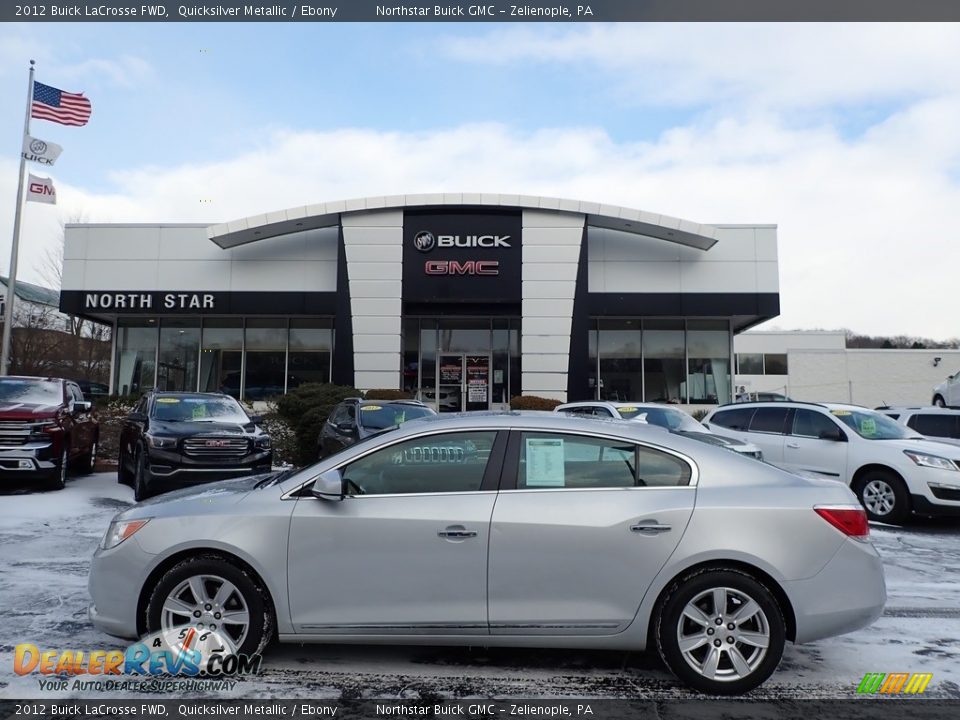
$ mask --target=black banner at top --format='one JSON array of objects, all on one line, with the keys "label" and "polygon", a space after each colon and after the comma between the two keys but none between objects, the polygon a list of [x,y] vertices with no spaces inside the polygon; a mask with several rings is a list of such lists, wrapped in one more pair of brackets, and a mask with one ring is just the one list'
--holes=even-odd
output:
[{"label": "black banner at top", "polygon": [[440,3],[363,0],[312,0],[305,2],[254,0],[250,2],[231,2],[227,0],[183,0],[159,3],[125,0],[41,0],[37,2],[5,2],[0,5],[0,22],[400,22],[614,22],[714,21],[960,21],[960,2],[949,0],[593,0],[532,2]]}]

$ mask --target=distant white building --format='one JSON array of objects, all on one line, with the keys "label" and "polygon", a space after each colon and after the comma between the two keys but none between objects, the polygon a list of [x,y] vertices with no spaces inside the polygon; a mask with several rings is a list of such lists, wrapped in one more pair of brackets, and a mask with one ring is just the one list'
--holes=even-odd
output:
[{"label": "distant white building", "polygon": [[736,365],[735,387],[743,386],[747,393],[770,392],[781,393],[795,400],[849,402],[869,407],[884,405],[926,405],[932,401],[932,388],[947,376],[960,370],[960,350],[938,349],[847,349],[844,332],[804,331],[749,331],[734,337]]}]

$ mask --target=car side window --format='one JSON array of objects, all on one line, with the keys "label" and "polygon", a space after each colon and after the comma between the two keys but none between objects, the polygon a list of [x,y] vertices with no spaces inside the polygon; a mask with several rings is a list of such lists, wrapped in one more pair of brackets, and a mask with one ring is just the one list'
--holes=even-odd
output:
[{"label": "car side window", "polygon": [[592,408],[592,415],[599,417],[610,418],[614,416],[609,409],[605,407],[600,406],[596,406]]},{"label": "car side window", "polygon": [[743,431],[747,431],[749,427],[751,419],[755,411],[755,408],[738,408],[726,410],[718,411],[711,417],[710,422],[719,426],[734,430]]},{"label": "car side window", "polygon": [[813,438],[819,438],[823,432],[835,435],[837,431],[837,426],[831,420],[820,413],[805,409],[795,409],[792,435]]},{"label": "car side window", "polygon": [[83,397],[82,393],[76,385],[68,383],[67,386],[67,392],[68,400],[77,401],[83,401]]},{"label": "car side window", "polygon": [[947,414],[916,414],[910,418],[907,425],[921,434],[934,437],[945,437],[954,438],[958,437],[958,417]]},{"label": "car side window", "polygon": [[781,434],[785,433],[785,426],[788,412],[788,408],[766,407],[761,407],[756,409],[755,413],[751,419],[749,429],[752,432],[759,432]]},{"label": "car side window", "polygon": [[341,469],[349,492],[366,495],[428,493],[467,492],[480,490],[486,469],[496,437],[496,431],[476,431],[432,435],[407,440],[373,452],[353,462]]},{"label": "car side window", "polygon": [[655,486],[672,486],[689,484],[691,473],[689,465],[680,459],[666,453],[629,442],[558,433],[523,432],[521,436],[517,481],[517,489],[592,489]]}]

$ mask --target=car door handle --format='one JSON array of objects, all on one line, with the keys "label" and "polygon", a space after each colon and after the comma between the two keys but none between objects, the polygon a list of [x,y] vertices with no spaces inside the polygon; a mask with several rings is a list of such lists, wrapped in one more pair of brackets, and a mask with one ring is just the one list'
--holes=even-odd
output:
[{"label": "car door handle", "polygon": [[785,444],[787,448],[796,449],[800,447],[798,443],[789,442]]},{"label": "car door handle", "polygon": [[478,535],[477,531],[469,530],[466,529],[461,526],[451,526],[437,532],[438,537],[453,540],[460,540],[475,537]]},{"label": "car door handle", "polygon": [[655,521],[643,521],[630,526],[630,531],[637,533],[650,536],[671,531],[672,526],[664,524],[661,524]]}]

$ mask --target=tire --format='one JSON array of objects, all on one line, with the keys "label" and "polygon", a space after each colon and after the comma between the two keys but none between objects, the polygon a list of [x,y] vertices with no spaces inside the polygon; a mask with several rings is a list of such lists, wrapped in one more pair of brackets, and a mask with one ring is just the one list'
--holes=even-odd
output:
[{"label": "tire", "polygon": [[76,472],[83,475],[88,475],[94,472],[97,457],[98,443],[98,438],[95,438],[89,451],[78,458],[76,464]]},{"label": "tire", "polygon": [[902,524],[911,514],[911,503],[908,491],[902,480],[891,471],[873,470],[864,474],[856,483],[855,492],[867,515],[870,520],[892,524]]},{"label": "tire", "polygon": [[65,437],[63,441],[64,446],[61,452],[61,456],[59,464],[49,477],[45,484],[46,489],[54,491],[64,490],[66,483],[66,479],[69,467],[68,450],[69,440]]},{"label": "tire", "polygon": [[133,474],[125,468],[126,459],[122,448],[119,453],[117,477],[118,483],[132,487],[133,487]]},{"label": "tire", "polygon": [[[752,690],[769,678],[780,662],[785,644],[786,627],[781,608],[768,588],[745,572],[730,568],[709,568],[692,573],[670,587],[656,614],[655,634],[658,650],[667,667],[682,681],[699,692],[717,695],[738,695]],[[719,597],[723,610],[717,615],[715,602]],[[747,613],[737,623],[736,612]],[[716,665],[711,672],[711,661]]]},{"label": "tire", "polygon": [[947,408],[945,401],[943,397],[939,395],[935,395],[932,401],[933,405],[940,408]]},{"label": "tire", "polygon": [[138,450],[135,457],[135,471],[133,481],[134,497],[137,502],[148,499],[156,494],[155,489],[151,486],[146,456],[144,452]]},{"label": "tire", "polygon": [[[213,554],[199,556],[182,561],[167,571],[152,590],[146,609],[146,625],[149,633],[173,628],[194,626],[198,629],[214,629],[229,635],[239,653],[248,655],[260,652],[272,638],[275,626],[272,605],[266,592],[252,576],[223,557]],[[172,598],[202,613],[201,618],[164,611],[164,605]],[[224,610],[235,613],[239,620],[246,611],[246,624],[222,623]],[[209,602],[198,602],[190,585],[191,580],[200,582],[201,591],[205,593]],[[217,591],[226,585],[231,585],[226,600],[220,606],[214,602]]]}]

